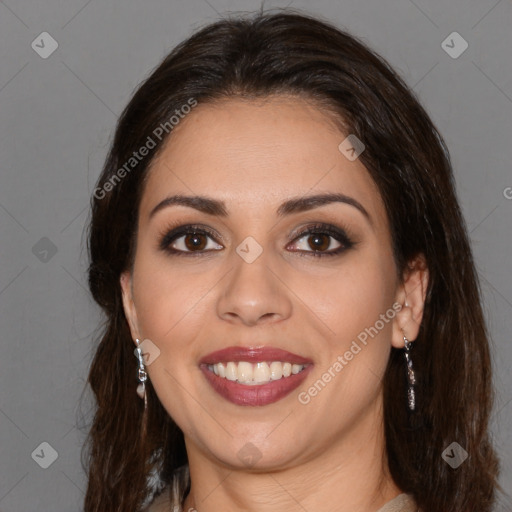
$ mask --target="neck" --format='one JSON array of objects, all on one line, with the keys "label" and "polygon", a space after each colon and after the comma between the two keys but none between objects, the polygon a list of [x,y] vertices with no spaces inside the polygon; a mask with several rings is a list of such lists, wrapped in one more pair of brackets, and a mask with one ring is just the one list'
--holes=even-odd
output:
[{"label": "neck", "polygon": [[[298,465],[290,463],[276,469],[266,469],[263,473],[241,468],[228,467],[210,459],[187,439],[187,447],[191,480],[191,489],[185,501],[184,511],[211,512],[218,510],[256,512],[281,512],[285,510],[303,510],[319,512],[351,512],[355,510],[376,511],[401,492],[390,476],[387,463],[381,415],[373,408],[365,418],[360,418],[350,432],[345,432],[328,441],[323,452]],[[376,432],[376,425],[382,426]]]}]

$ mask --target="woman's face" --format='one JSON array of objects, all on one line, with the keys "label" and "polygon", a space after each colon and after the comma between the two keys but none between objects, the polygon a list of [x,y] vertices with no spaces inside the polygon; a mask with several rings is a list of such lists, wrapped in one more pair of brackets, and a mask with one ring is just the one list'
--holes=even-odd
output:
[{"label": "woman's face", "polygon": [[[382,401],[382,379],[392,345],[403,347],[401,328],[414,340],[417,326],[404,304],[407,291],[397,278],[386,213],[378,190],[362,163],[341,143],[346,138],[320,110],[297,98],[273,97],[264,101],[225,100],[214,104],[199,104],[174,130],[160,157],[153,162],[140,204],[136,254],[133,273],[122,275],[123,300],[133,337],[143,340],[150,357],[146,368],[161,403],[184,432],[190,459],[197,454],[232,467],[290,467],[342,448],[359,446],[381,429]],[[168,198],[177,196],[190,198],[187,205]],[[330,201],[310,198],[332,194]]]}]

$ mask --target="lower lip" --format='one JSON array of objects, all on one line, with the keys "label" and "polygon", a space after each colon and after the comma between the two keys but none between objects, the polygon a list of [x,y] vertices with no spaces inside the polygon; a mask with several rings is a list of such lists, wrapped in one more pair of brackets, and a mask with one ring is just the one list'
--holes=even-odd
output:
[{"label": "lower lip", "polygon": [[246,385],[220,377],[208,369],[206,365],[199,365],[208,381],[216,392],[229,401],[237,405],[254,406],[261,406],[273,403],[279,401],[290,393],[302,383],[313,366],[311,363],[305,367],[301,372],[273,381],[264,384],[256,385]]}]

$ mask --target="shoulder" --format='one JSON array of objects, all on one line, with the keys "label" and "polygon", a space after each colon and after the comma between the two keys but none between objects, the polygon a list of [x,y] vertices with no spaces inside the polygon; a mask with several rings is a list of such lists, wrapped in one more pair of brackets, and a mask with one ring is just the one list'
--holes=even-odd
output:
[{"label": "shoulder", "polygon": [[184,499],[187,487],[189,486],[189,472],[188,463],[175,469],[170,483],[162,485],[161,490],[157,492],[152,500],[141,512],[182,512],[181,504]]},{"label": "shoulder", "polygon": [[170,489],[169,485],[164,488],[164,489],[148,506],[140,512],[169,512],[169,506],[171,502]]},{"label": "shoulder", "polygon": [[402,493],[387,503],[380,509],[376,512],[417,512],[418,508],[414,499],[412,495],[404,493]]}]

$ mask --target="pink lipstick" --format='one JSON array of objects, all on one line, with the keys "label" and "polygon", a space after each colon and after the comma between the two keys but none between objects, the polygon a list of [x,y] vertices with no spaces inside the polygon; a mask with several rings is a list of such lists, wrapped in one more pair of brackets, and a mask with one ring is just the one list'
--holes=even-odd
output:
[{"label": "pink lipstick", "polygon": [[261,406],[273,403],[285,397],[300,385],[311,371],[313,364],[311,360],[281,349],[270,347],[247,348],[234,346],[211,353],[200,359],[199,366],[208,382],[217,393],[227,400],[237,405],[256,406]]}]

